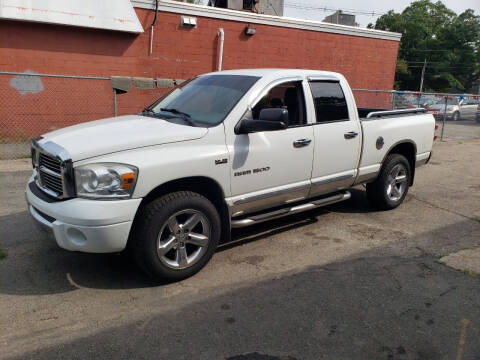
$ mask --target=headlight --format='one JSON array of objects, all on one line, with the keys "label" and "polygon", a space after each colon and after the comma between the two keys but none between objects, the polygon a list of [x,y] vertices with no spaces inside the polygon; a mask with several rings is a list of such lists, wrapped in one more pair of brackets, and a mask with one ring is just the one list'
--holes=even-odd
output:
[{"label": "headlight", "polygon": [[96,163],[80,166],[75,169],[75,179],[77,196],[85,198],[108,199],[115,199],[130,198],[133,193],[137,179],[138,171],[136,167],[124,164],[108,163]]}]

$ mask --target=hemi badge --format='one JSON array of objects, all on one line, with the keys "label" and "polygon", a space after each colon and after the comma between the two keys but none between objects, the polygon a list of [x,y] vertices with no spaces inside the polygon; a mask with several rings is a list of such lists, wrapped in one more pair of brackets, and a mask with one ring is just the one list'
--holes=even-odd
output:
[{"label": "hemi badge", "polygon": [[228,163],[228,159],[227,158],[223,158],[225,159],[215,160],[215,165],[225,164]]}]

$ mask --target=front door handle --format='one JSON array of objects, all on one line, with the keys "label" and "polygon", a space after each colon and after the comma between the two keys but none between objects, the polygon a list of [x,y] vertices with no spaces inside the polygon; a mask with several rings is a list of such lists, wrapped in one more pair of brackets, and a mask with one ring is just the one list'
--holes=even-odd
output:
[{"label": "front door handle", "polygon": [[351,131],[344,134],[345,139],[352,139],[358,136],[358,133],[354,131]]},{"label": "front door handle", "polygon": [[294,141],[293,144],[294,147],[297,148],[308,146],[311,142],[311,139],[301,139]]}]

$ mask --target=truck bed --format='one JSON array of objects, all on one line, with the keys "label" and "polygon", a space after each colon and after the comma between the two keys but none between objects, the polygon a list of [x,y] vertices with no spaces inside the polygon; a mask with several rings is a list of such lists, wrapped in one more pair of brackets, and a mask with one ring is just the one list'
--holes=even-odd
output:
[{"label": "truck bed", "polygon": [[400,109],[390,110],[386,109],[364,108],[359,108],[357,109],[359,116],[360,120],[363,120],[388,116],[401,116],[409,114],[415,114],[427,112],[424,108]]}]

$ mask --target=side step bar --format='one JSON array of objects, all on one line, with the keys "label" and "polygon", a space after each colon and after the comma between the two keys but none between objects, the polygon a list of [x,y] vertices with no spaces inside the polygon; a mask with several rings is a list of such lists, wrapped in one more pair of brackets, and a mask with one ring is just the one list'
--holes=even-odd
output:
[{"label": "side step bar", "polygon": [[346,192],[329,197],[294,206],[285,208],[249,217],[231,221],[231,228],[240,228],[245,227],[278,218],[309,210],[325,206],[346,200],[351,199],[351,193],[347,191]]}]

